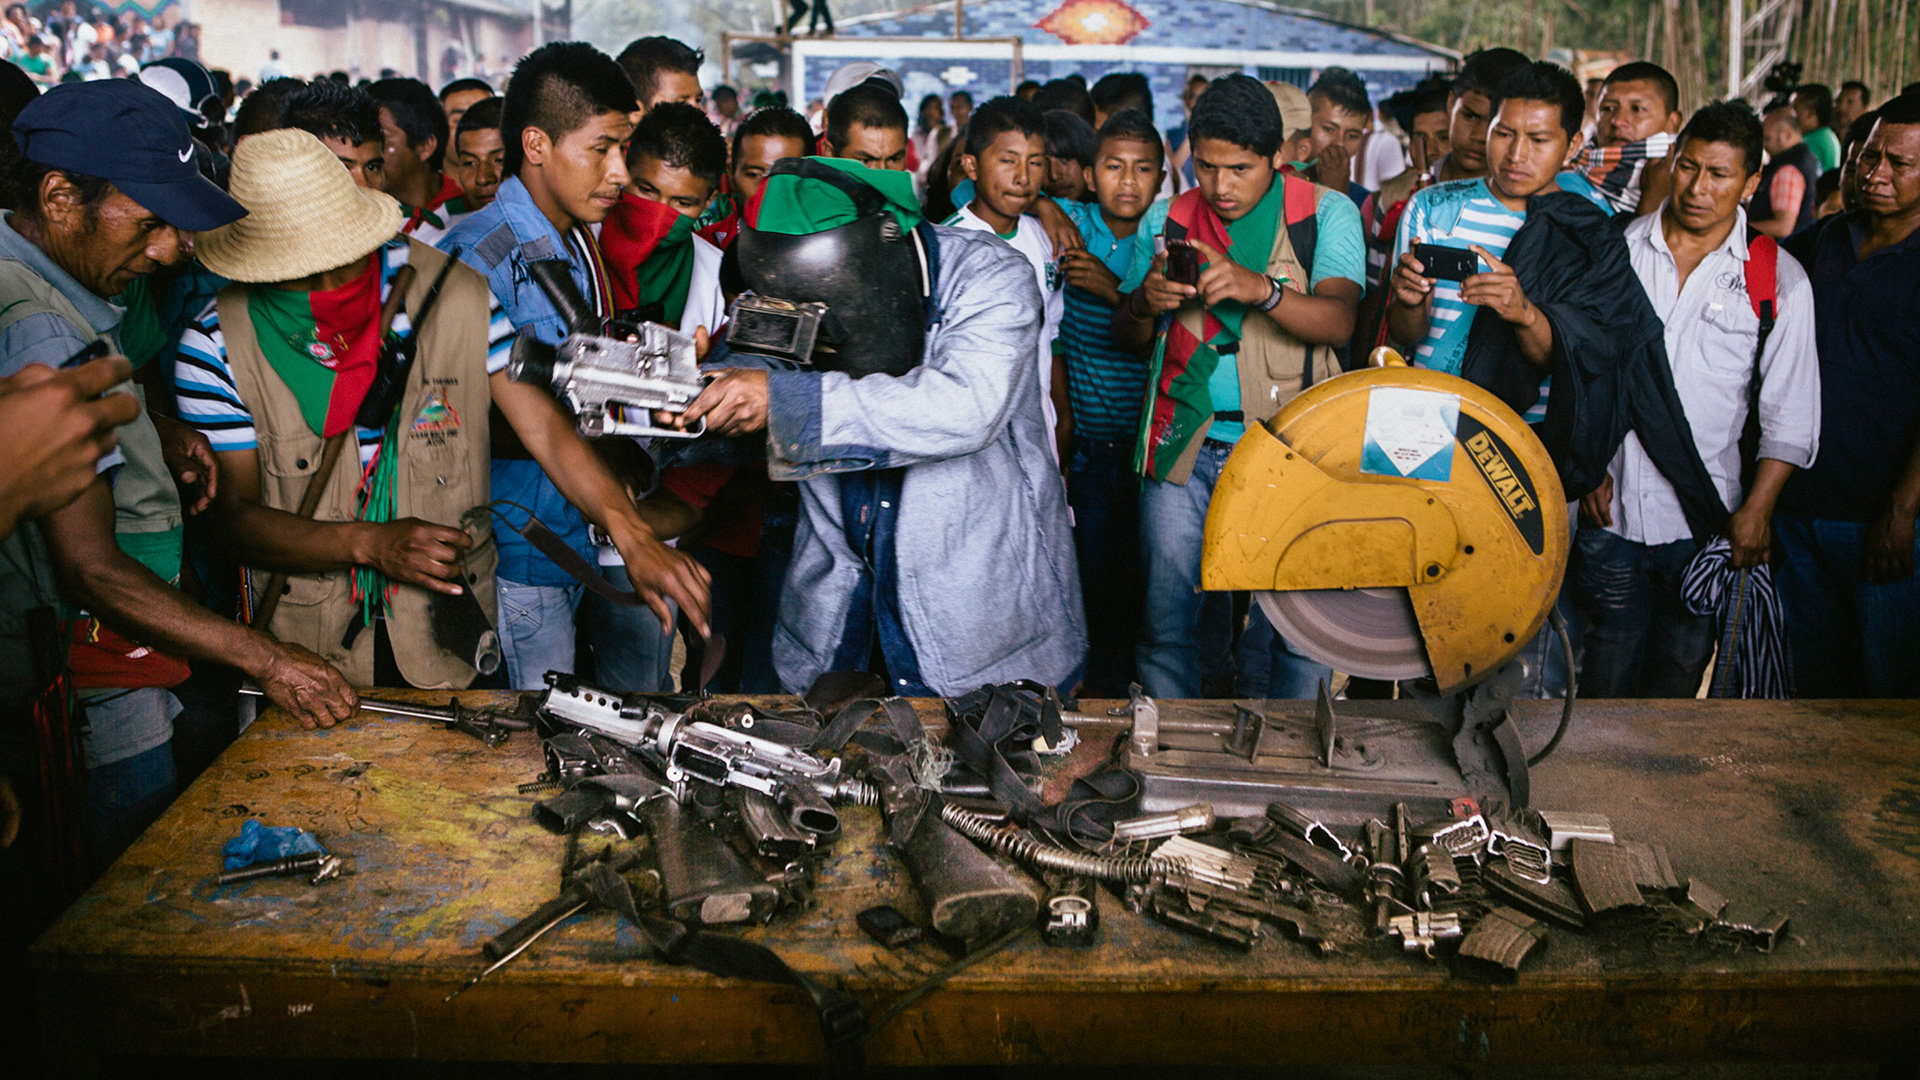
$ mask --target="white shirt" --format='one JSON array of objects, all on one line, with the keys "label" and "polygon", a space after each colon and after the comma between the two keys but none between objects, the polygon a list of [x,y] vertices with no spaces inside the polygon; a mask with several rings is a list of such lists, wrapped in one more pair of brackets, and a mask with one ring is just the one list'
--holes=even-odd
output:
[{"label": "white shirt", "polygon": [[727,318],[727,304],[720,283],[721,250],[703,237],[696,235],[692,237],[695,256],[687,298],[678,331],[691,338],[697,329],[703,327],[711,334],[717,333]]},{"label": "white shirt", "polygon": [[[1007,242],[1024,256],[1033,267],[1043,303],[1044,320],[1039,338],[1037,358],[1043,408],[1049,445],[1057,461],[1059,457],[1055,431],[1058,419],[1052,396],[1053,346],[1063,314],[1064,297],[1062,287],[1063,278],[1053,253],[1051,241],[1037,219],[1022,215],[1013,238]],[[970,204],[963,208],[947,223],[951,226],[996,234],[995,229],[973,212]]]},{"label": "white shirt", "polygon": [[1363,142],[1361,153],[1354,157],[1351,168],[1352,180],[1371,191],[1378,191],[1384,182],[1409,168],[1406,152],[1398,138],[1386,131],[1377,129],[1368,133]]},{"label": "white shirt", "polygon": [[[1726,241],[1701,261],[1681,288],[1677,265],[1660,228],[1663,208],[1634,220],[1624,232],[1633,267],[1665,328],[1665,343],[1675,382],[1697,450],[1729,510],[1738,509],[1742,500],[1739,442],[1747,418],[1759,322],[1745,289],[1746,217],[1741,210]],[[1782,251],[1777,259],[1776,322],[1759,362],[1760,455],[1802,468],[1812,464],[1818,450],[1820,395],[1813,294],[1806,273],[1796,260]],[[1691,533],[1674,488],[1651,462],[1636,435],[1629,433],[1608,470],[1614,482],[1611,531],[1627,540],[1654,545],[1690,538]]]}]

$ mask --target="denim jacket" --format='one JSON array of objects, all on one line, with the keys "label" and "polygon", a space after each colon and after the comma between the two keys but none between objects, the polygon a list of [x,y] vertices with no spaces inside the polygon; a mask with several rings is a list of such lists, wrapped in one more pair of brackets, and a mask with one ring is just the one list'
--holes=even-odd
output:
[{"label": "denim jacket", "polygon": [[[520,180],[515,176],[501,184],[494,202],[462,220],[438,242],[439,249],[452,253],[481,273],[517,330],[529,330],[542,342],[557,344],[566,336],[566,324],[525,267],[533,260],[569,259],[581,295],[591,295],[594,288],[586,270],[572,259],[570,246],[536,205]],[[530,510],[591,564],[595,558],[585,519],[562,495],[533,459],[494,459],[491,466],[492,497],[510,523],[521,524]],[[499,577],[518,584],[560,586],[575,584],[574,580],[512,530],[498,531]]]},{"label": "denim jacket", "polygon": [[1023,677],[1060,685],[1080,669],[1087,647],[1085,618],[1061,472],[1049,451],[1034,357],[1041,301],[1030,264],[1007,244],[981,232],[936,228],[939,269],[934,292],[940,320],[929,332],[922,365],[899,377],[779,370],[769,375],[768,459],[773,479],[800,481],[802,512],[773,642],[774,664],[786,688],[804,688],[831,664],[862,577],[861,559],[849,544],[837,474],[896,468],[904,470],[893,541],[899,614],[924,684],[944,695]]}]

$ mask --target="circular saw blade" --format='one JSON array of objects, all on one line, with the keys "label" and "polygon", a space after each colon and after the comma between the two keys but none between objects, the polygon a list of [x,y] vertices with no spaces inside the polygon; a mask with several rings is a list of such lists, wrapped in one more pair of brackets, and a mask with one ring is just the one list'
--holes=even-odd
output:
[{"label": "circular saw blade", "polygon": [[1411,603],[1404,588],[1342,589],[1256,592],[1255,597],[1269,620],[1295,650],[1348,675],[1385,680],[1402,680],[1430,676],[1432,672]]}]

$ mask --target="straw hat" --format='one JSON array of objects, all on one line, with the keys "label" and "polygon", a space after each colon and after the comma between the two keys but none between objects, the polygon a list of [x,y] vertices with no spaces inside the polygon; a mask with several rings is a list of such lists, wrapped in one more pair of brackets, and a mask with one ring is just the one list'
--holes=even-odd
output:
[{"label": "straw hat", "polygon": [[241,140],[233,154],[230,193],[249,213],[231,225],[198,235],[195,246],[201,262],[216,273],[241,283],[265,283],[291,281],[346,265],[375,250],[399,233],[403,219],[399,202],[385,193],[358,188],[333,153],[312,135],[292,128],[251,135]]}]

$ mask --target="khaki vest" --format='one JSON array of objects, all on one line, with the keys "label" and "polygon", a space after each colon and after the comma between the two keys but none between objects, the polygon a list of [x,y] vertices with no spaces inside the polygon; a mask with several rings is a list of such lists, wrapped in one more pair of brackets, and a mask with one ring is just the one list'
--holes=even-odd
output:
[{"label": "khaki vest", "polygon": [[[396,516],[467,528],[476,539],[466,558],[467,584],[490,619],[495,619],[495,551],[489,505],[488,409],[492,400],[485,366],[488,342],[488,291],[483,279],[468,267],[456,266],[446,279],[425,327],[415,326],[421,341],[399,410]],[[261,504],[294,513],[322,456],[323,440],[308,427],[298,401],[260,351],[248,310],[248,285],[234,284],[220,291],[216,304],[230,369],[257,431]],[[361,609],[352,596],[351,571],[291,575],[268,629],[276,637],[317,651],[360,687],[374,683],[374,632],[359,632],[350,651],[341,642]],[[428,591],[400,584],[391,600],[387,628],[396,663],[409,684],[423,688],[463,688],[477,676],[468,659],[449,652],[432,639]],[[361,476],[356,450],[345,447],[314,516],[319,521],[351,521],[357,517],[357,491]],[[410,315],[419,310],[447,255],[410,239],[410,261],[416,271],[403,308]],[[254,588],[264,587],[267,574],[254,572]]]},{"label": "khaki vest", "polygon": [[[1333,346],[1309,346],[1283,331],[1270,315],[1250,308],[1243,320],[1237,360],[1244,424],[1251,425],[1269,420],[1293,397],[1308,386],[1341,373],[1340,360]],[[1284,212],[1264,273],[1273,277],[1284,277],[1304,289],[1311,280],[1310,271],[1296,256]],[[1203,424],[1167,475],[1168,483],[1185,484],[1212,423]],[[1189,302],[1176,313],[1179,321],[1194,336],[1204,341],[1203,320],[1207,310],[1196,302]],[[1316,184],[1314,190],[1316,213],[1321,198],[1346,196]],[[1311,355],[1311,373],[1306,370]]]},{"label": "khaki vest", "polygon": [[[145,409],[145,393],[134,383],[130,389],[143,405],[138,417],[117,429],[118,444],[126,463],[114,477],[115,532],[123,548],[133,553],[170,584],[178,584],[183,516],[176,488],[162,454],[159,435]],[[43,603],[59,606],[49,558],[37,524],[25,523],[0,545],[0,655],[0,683],[17,684],[28,679],[29,663],[24,643],[24,612]],[[33,314],[51,312],[65,320],[88,341],[98,336],[72,302],[30,265],[13,259],[0,259],[0,330]],[[105,338],[119,351],[113,334]]]}]

